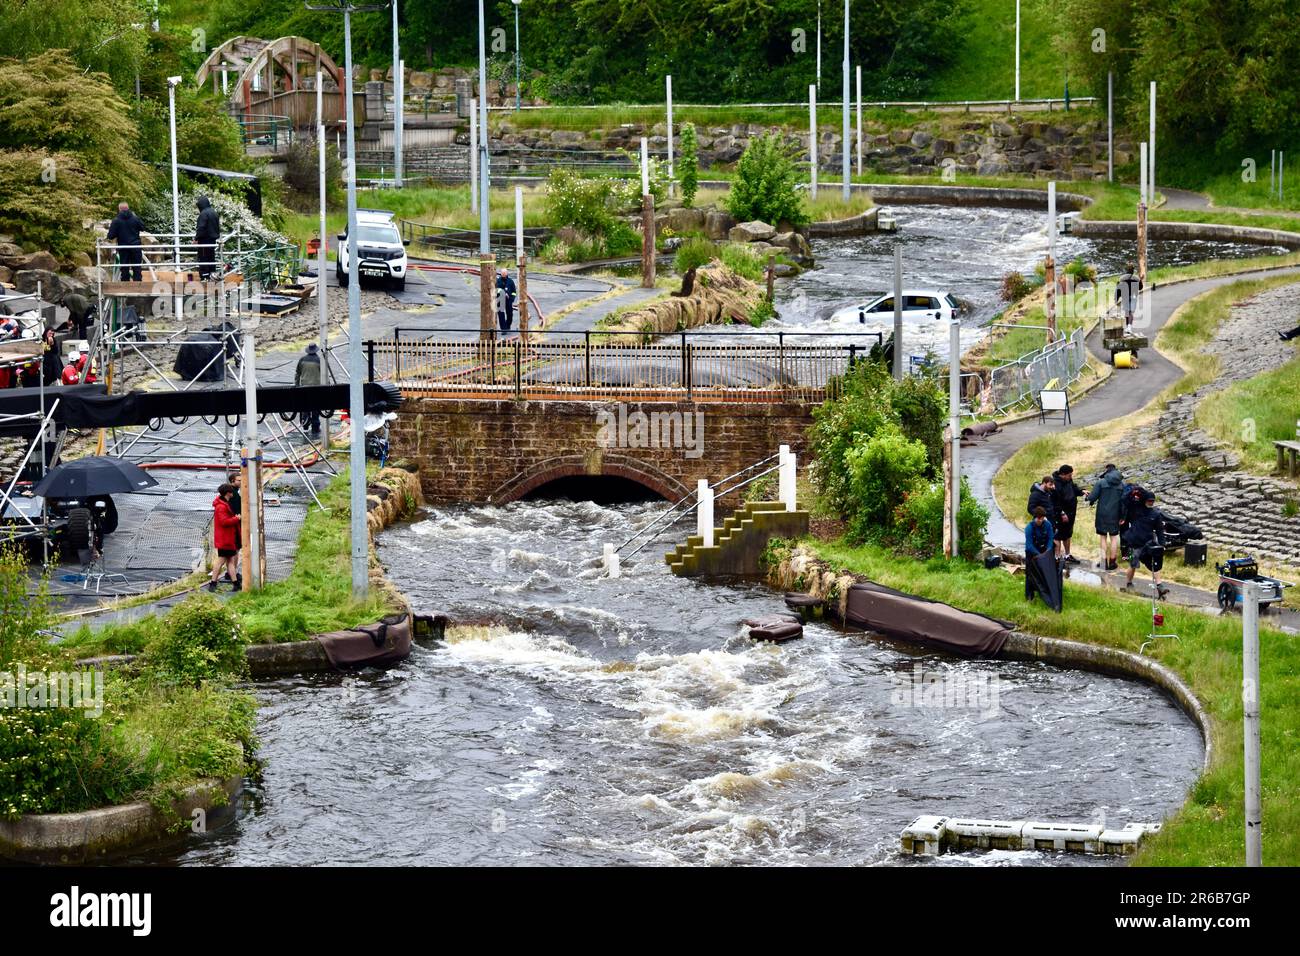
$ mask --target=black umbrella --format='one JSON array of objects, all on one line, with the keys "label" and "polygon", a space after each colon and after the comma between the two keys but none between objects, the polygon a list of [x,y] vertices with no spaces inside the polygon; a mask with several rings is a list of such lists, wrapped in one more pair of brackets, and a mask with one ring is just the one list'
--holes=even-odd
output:
[{"label": "black umbrella", "polygon": [[157,481],[135,464],[120,459],[103,456],[89,456],[64,463],[50,470],[32,490],[34,495],[49,498],[82,498],[90,496],[137,492],[158,485]]}]

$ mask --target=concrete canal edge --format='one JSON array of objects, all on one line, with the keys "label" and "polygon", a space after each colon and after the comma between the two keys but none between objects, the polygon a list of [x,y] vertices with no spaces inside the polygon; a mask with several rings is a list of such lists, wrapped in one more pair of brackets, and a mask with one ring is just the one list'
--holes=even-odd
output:
[{"label": "concrete canal edge", "polygon": [[205,780],[186,789],[164,809],[143,801],[73,813],[24,815],[15,821],[0,820],[0,858],[33,863],[77,865],[96,862],[116,854],[189,832],[194,822],[201,819],[205,828],[210,827],[213,812],[227,808],[233,814],[233,801],[243,787],[243,778],[238,776],[223,780]]},{"label": "concrete canal edge", "polygon": [[[1213,748],[1212,721],[1203,705],[1179,675],[1167,667],[1147,657],[1121,649],[1031,634],[1016,630],[1009,636],[997,659],[1039,661],[1057,666],[1134,679],[1155,687],[1170,697],[1198,728],[1204,745],[1203,774],[1211,767]],[[769,584],[784,591],[806,592],[826,602],[828,611],[842,622],[844,618],[849,586],[870,580],[864,576],[834,571],[830,564],[798,546],[777,565],[769,568],[767,578]]]},{"label": "concrete canal edge", "polygon": [[[1300,248],[1300,233],[1247,226],[1159,220],[1149,220],[1148,225],[1150,237],[1154,239],[1173,239],[1244,243],[1271,246],[1280,246],[1294,251]],[[1136,222],[1078,219],[1071,226],[1071,234],[1085,238],[1106,238],[1136,240]]]}]

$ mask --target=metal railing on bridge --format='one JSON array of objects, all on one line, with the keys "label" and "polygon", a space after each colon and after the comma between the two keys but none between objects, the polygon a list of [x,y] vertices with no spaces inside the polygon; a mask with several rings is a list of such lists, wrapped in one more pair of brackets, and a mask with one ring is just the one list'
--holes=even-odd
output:
[{"label": "metal railing on bridge", "polygon": [[241,113],[236,115],[240,130],[242,143],[246,150],[251,147],[266,147],[274,153],[293,144],[295,132],[294,125],[288,116],[268,114],[247,114]]},{"label": "metal railing on bridge", "polygon": [[[402,238],[411,241],[413,254],[419,255],[418,250],[436,250],[442,253],[464,258],[478,259],[480,236],[478,230],[462,230],[401,219],[398,223]],[[500,261],[513,261],[516,253],[516,232],[512,230],[491,230],[489,234],[489,246]],[[552,234],[550,229],[545,227],[528,227],[523,230],[524,249],[529,256],[535,256],[541,247]]]},{"label": "metal railing on bridge", "polygon": [[650,341],[628,341],[629,333],[597,330],[582,332],[529,332],[527,342],[519,336],[480,338],[478,331],[396,329],[392,339],[365,342],[370,380],[393,381],[404,390],[449,398],[590,401],[647,400],[713,402],[820,402],[837,394],[839,379],[855,362],[866,360],[881,338],[879,334],[753,332],[731,335],[708,332],[682,332],[658,337]]}]

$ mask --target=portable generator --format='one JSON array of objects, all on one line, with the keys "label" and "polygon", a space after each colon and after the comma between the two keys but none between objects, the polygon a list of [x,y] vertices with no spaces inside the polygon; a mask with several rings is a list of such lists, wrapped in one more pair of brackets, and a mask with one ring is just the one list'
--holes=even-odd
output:
[{"label": "portable generator", "polygon": [[1220,608],[1225,611],[1241,605],[1244,595],[1244,583],[1253,582],[1259,586],[1260,599],[1258,604],[1262,609],[1282,601],[1284,589],[1293,586],[1291,583],[1259,574],[1257,561],[1251,555],[1233,555],[1224,562],[1215,564],[1220,578],[1218,601]]}]

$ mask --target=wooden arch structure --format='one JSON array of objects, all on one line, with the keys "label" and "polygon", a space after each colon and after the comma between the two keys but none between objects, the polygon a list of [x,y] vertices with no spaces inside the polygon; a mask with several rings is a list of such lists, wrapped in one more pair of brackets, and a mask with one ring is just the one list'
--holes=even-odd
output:
[{"label": "wooden arch structure", "polygon": [[[288,36],[269,41],[247,36],[237,36],[226,41],[211,52],[194,76],[199,86],[210,86],[214,93],[226,96],[231,114],[244,116],[271,115],[287,117],[295,127],[311,127],[316,121],[316,79],[318,72],[323,76],[325,125],[342,123],[345,112],[345,97],[348,84],[344,72],[316,42],[300,36]],[[354,92],[358,117],[364,116],[364,95]]]}]

